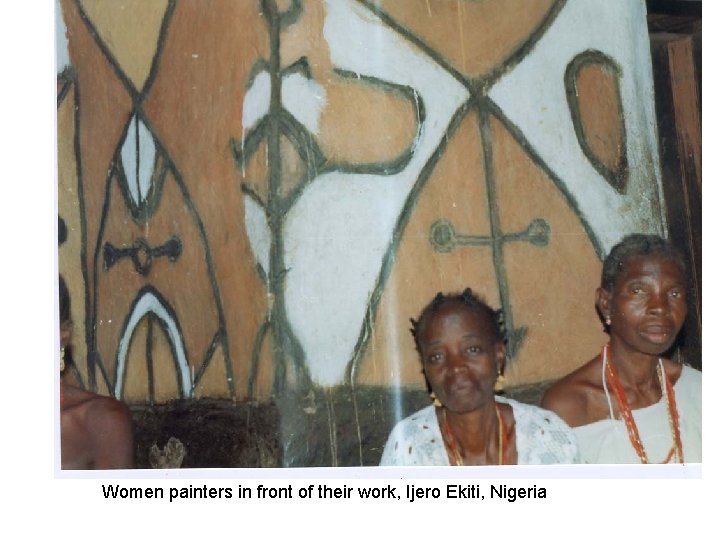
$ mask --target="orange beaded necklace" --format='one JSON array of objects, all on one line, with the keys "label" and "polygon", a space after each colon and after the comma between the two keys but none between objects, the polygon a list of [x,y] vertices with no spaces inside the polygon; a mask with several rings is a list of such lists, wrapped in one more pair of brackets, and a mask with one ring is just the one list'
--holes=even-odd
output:
[{"label": "orange beaded necklace", "polygon": [[[638,456],[643,464],[649,463],[646,452],[643,445],[623,388],[613,364],[609,346],[605,345],[602,352],[605,376],[612,392],[616,397],[620,413],[623,418],[630,441]],[[675,455],[677,463],[684,463],[682,444],[679,427],[679,418],[675,398],[674,389],[668,376],[665,372],[660,359],[658,359],[657,372],[667,406],[669,424],[673,440],[673,445],[663,463],[668,463]]]},{"label": "orange beaded necklace", "polygon": [[[442,428],[444,438],[450,451],[451,465],[463,466],[464,463],[457,444],[448,421],[446,409],[443,406],[442,411],[443,415]],[[498,436],[498,465],[504,465],[504,455],[507,444],[507,430],[498,406],[497,402],[494,402],[495,410],[499,425]]]}]

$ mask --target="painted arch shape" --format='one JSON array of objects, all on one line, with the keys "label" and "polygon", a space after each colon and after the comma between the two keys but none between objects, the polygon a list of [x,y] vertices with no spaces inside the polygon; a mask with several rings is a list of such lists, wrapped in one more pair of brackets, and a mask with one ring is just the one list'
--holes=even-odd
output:
[{"label": "painted arch shape", "polygon": [[127,366],[127,358],[132,336],[140,323],[149,312],[156,316],[161,322],[167,336],[173,352],[181,397],[188,398],[192,396],[192,381],[184,343],[174,312],[164,300],[158,291],[151,287],[146,287],[140,291],[130,311],[120,339],[117,356],[114,394],[117,399],[122,399],[125,373]]}]

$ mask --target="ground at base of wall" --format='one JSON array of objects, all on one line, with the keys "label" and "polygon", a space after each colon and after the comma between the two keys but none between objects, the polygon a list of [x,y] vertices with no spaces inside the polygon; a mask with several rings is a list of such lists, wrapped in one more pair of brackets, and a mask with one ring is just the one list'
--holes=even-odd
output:
[{"label": "ground at base of wall", "polygon": [[[410,388],[390,389],[379,387],[337,387],[330,390],[316,390],[301,394],[287,393],[280,399],[269,402],[233,401],[220,399],[176,400],[164,404],[131,406],[136,429],[136,467],[141,468],[236,468],[350,466],[377,466],[389,433],[396,421],[431,403],[424,389]],[[527,403],[537,404],[550,381],[508,389],[505,396]]]}]

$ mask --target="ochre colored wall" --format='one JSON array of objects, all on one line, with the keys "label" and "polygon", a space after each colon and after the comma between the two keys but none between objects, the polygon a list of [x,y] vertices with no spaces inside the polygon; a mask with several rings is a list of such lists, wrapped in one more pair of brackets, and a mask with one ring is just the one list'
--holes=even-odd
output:
[{"label": "ochre colored wall", "polygon": [[664,230],[664,204],[657,190],[658,168],[649,53],[643,1],[395,0],[391,2],[236,0],[61,0],[60,33],[64,32],[69,62],[58,66],[59,214],[70,231],[58,258],[73,299],[75,357],[86,385],[133,402],[160,402],[182,396],[266,399],[292,389],[328,388],[338,385],[424,385],[408,323],[438,291],[459,291],[468,286],[505,311],[513,351],[505,374],[513,386],[556,378],[593,356],[605,339],[593,305],[603,255],[624,233]]}]

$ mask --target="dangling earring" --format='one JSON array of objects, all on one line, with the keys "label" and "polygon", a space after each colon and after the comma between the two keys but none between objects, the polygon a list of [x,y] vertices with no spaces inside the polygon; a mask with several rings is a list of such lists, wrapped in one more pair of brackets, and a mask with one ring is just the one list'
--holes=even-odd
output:
[{"label": "dangling earring", "polygon": [[429,397],[432,401],[434,406],[437,407],[442,407],[442,404],[440,400],[439,400],[434,392],[431,392]]},{"label": "dangling earring", "polygon": [[507,381],[503,374],[499,371],[498,370],[497,378],[495,382],[494,389],[494,391],[498,393],[503,391],[506,385]]},{"label": "dangling earring", "polygon": [[61,374],[64,371],[65,367],[65,348],[61,346],[60,353],[61,354],[60,361],[60,370]]}]

